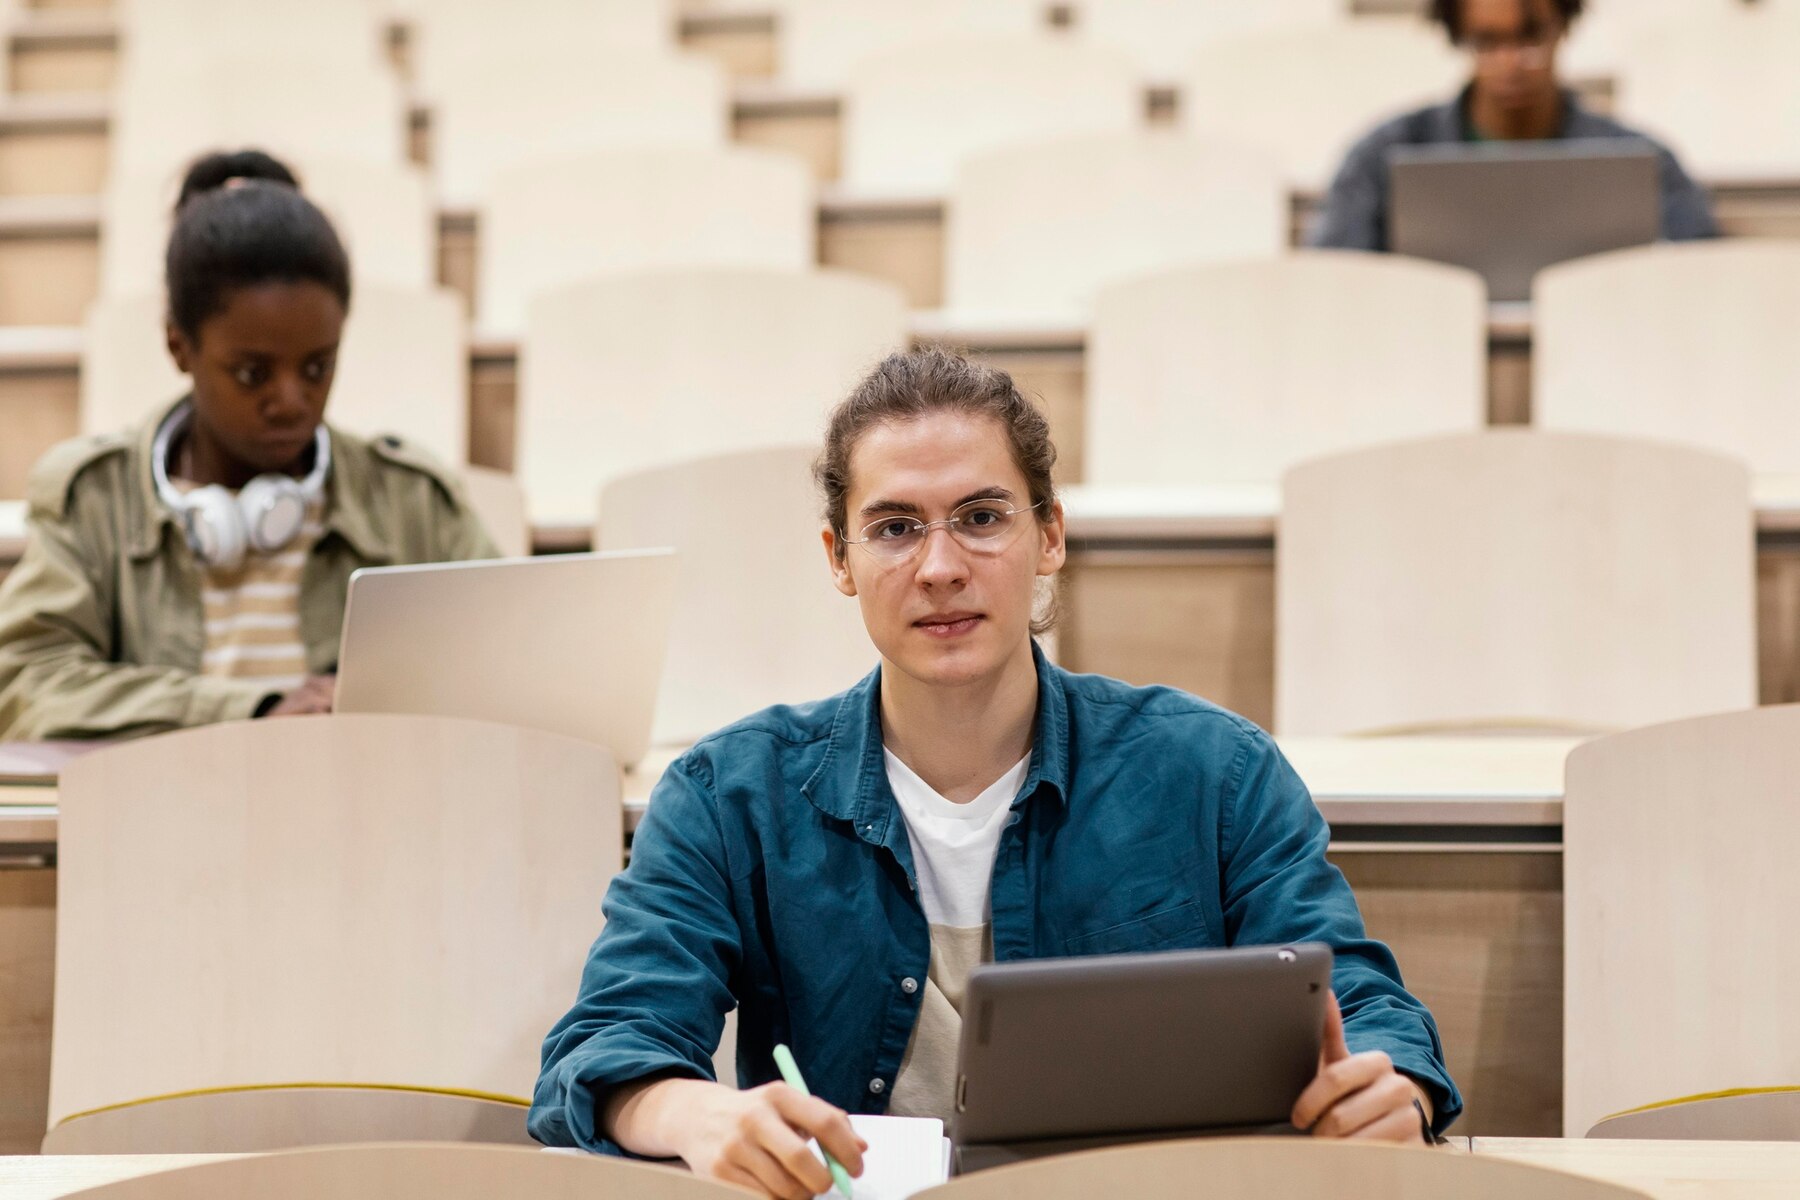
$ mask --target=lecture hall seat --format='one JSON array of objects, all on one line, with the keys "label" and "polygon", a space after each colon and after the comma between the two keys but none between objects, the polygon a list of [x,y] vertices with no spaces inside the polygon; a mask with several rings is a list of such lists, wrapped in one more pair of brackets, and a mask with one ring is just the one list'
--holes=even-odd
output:
[{"label": "lecture hall seat", "polygon": [[1741,460],[1673,444],[1519,429],[1502,429],[1390,443],[1308,460],[1285,474],[1276,555],[1276,731],[1284,736],[1530,731],[1588,734],[1756,704],[1755,565],[1749,471]]},{"label": "lecture hall seat", "polygon": [[1125,485],[1271,483],[1302,458],[1397,438],[1479,430],[1486,422],[1486,292],[1478,276],[1459,268],[1395,257],[1331,251],[1307,251],[1270,259],[1202,265],[1121,282],[1100,290],[1088,339],[1088,396],[1086,412],[1086,482]]},{"label": "lecture hall seat", "polygon": [[520,1142],[542,1037],[573,996],[607,883],[622,865],[620,774],[610,753],[588,741],[484,722],[425,717],[336,716],[221,724],[125,743],[90,754],[61,775],[56,983],[47,1153],[217,1152],[273,1149],[351,1135],[356,1141],[478,1136]]},{"label": "lecture hall seat", "polygon": [[[1800,1082],[1800,1030],[1793,1019],[1793,997],[1800,988],[1800,961],[1793,952],[1793,915],[1800,906],[1800,878],[1792,859],[1800,824],[1793,783],[1800,770],[1800,706],[1783,705],[1699,717],[1625,732],[1578,746],[1567,761],[1564,806],[1564,1132],[1566,1136],[1741,1137],[1800,1138],[1800,1109],[1791,1090]],[[1736,1089],[1781,1089],[1780,1093],[1739,1099],[1706,1099],[1710,1094]],[[1679,1096],[1698,1102],[1630,1113]]]},{"label": "lecture hall seat", "polygon": [[516,471],[531,503],[534,523],[590,524],[601,485],[618,475],[697,456],[809,441],[820,436],[827,411],[883,356],[906,345],[905,301],[892,285],[845,272],[732,269],[665,271],[590,280],[541,295],[530,307],[520,361]]}]

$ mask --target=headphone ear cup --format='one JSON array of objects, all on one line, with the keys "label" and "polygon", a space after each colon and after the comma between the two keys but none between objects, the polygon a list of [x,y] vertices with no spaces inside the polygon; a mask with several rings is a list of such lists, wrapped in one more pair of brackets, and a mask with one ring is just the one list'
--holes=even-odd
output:
[{"label": "headphone ear cup", "polygon": [[307,504],[304,487],[290,477],[272,474],[259,476],[249,481],[239,492],[237,503],[249,545],[262,553],[271,553],[288,545],[299,532],[304,522]]},{"label": "headphone ear cup", "polygon": [[235,570],[242,565],[247,547],[247,535],[237,501],[228,491],[214,484],[194,490],[183,497],[182,516],[188,542],[198,558],[209,567],[225,571]]}]

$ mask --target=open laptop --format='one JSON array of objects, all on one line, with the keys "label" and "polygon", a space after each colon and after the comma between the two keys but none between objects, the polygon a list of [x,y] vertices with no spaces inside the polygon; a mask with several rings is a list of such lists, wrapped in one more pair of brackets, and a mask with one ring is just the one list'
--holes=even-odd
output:
[{"label": "open laptop", "polygon": [[1393,252],[1471,268],[1485,277],[1491,302],[1528,301],[1533,279],[1540,269],[1570,259],[1657,241],[1661,228],[1659,161],[1653,148],[1643,140],[1623,138],[1440,144],[1397,147],[1389,152],[1390,188],[1389,245]]},{"label": "open laptop", "polygon": [[953,1131],[956,1170],[964,1173],[1047,1155],[1122,1143],[1223,1134],[1294,1134],[1290,1110],[1317,1070],[1333,957],[1328,945],[1308,943],[1294,946],[1234,948],[1031,961],[976,966],[965,994]]},{"label": "open laptop", "polygon": [[647,748],[665,654],[675,586],[675,553],[667,549],[644,550],[361,569],[352,574],[340,650],[334,708],[343,713],[408,713],[484,719],[579,737],[608,747],[623,768],[640,760]]}]

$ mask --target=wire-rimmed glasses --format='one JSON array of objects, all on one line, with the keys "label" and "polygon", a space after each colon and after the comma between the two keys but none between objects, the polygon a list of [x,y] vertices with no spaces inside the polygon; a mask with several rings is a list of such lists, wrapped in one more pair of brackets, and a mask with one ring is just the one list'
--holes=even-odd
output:
[{"label": "wire-rimmed glasses", "polygon": [[1026,523],[1017,519],[1041,506],[1041,502],[1019,508],[999,499],[975,499],[958,506],[946,519],[927,522],[913,516],[897,514],[880,518],[862,527],[859,538],[844,537],[847,543],[860,546],[874,557],[895,561],[906,559],[921,549],[933,528],[944,527],[968,550],[979,553],[996,553],[1009,544],[1012,535]]}]

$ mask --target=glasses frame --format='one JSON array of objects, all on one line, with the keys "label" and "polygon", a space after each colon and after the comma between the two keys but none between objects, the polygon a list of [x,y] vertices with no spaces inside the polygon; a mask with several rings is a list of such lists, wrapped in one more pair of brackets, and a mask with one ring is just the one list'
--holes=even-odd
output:
[{"label": "glasses frame", "polygon": [[[913,516],[901,514],[880,518],[861,527],[858,532],[866,536],[853,539],[846,532],[839,535],[846,544],[862,547],[865,553],[882,562],[893,563],[903,562],[916,555],[926,543],[932,530],[941,527],[951,534],[963,548],[976,553],[995,553],[1004,548],[1001,537],[971,540],[958,533],[958,527],[965,523],[966,517],[957,514],[975,505],[993,505],[1006,503],[993,498],[969,500],[955,508],[947,518],[927,522]],[[898,520],[910,522],[919,538],[908,550],[894,554],[886,554],[870,547],[876,540],[868,534],[871,529]],[[1042,508],[1044,502],[1040,501],[1027,506],[1007,506],[1003,512],[1008,518]]]}]

